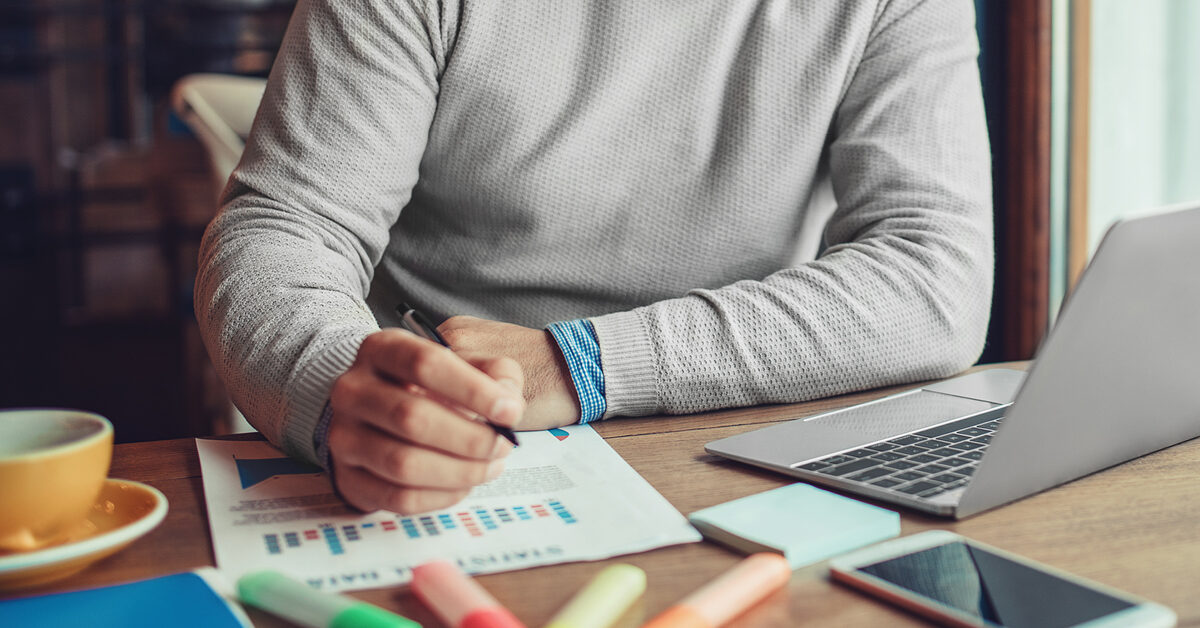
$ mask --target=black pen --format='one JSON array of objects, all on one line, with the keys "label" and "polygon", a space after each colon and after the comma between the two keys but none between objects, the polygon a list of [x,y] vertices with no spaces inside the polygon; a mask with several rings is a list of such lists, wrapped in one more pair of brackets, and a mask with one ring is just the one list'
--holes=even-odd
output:
[{"label": "black pen", "polygon": [[[403,303],[397,306],[396,311],[401,317],[401,324],[404,328],[418,336],[437,343],[445,347],[449,348],[448,344],[430,321],[420,312]],[[509,441],[515,446],[519,445],[516,435],[511,428],[496,424],[484,418],[484,422],[492,428],[496,433]]]}]

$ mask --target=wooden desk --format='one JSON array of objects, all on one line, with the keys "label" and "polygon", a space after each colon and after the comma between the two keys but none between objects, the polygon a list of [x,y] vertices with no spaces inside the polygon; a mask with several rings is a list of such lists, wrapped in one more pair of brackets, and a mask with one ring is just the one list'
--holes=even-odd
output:
[{"label": "wooden desk", "polygon": [[[943,527],[1156,601],[1175,609],[1183,626],[1200,625],[1200,438],[958,523],[903,511],[902,534]],[[742,496],[785,485],[791,480],[703,453],[704,443],[761,425],[820,412],[894,392],[895,388],[794,405],[751,408],[677,417],[616,420],[596,425],[598,432],[673,505],[685,514]],[[170,512],[160,527],[124,551],[42,591],[66,590],[129,581],[213,564],[198,461],[192,439],[117,445],[110,476],[146,482],[162,490],[170,501]],[[788,588],[739,618],[738,626],[838,626],[921,625],[919,619],[829,582],[824,563],[797,570]],[[641,603],[626,615],[624,626],[638,625],[738,561],[739,555],[708,543],[694,543],[603,561],[633,563],[648,572],[649,588]],[[480,582],[531,627],[542,624],[581,586],[603,566],[597,563],[574,563],[479,577]],[[440,624],[403,588],[362,591],[355,595],[433,626]],[[254,613],[256,624],[275,625],[273,619]]]}]

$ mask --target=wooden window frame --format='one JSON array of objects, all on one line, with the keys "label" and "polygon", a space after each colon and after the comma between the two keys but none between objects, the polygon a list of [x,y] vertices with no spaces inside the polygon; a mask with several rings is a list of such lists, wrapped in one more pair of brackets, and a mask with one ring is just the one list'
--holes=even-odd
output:
[{"label": "wooden window frame", "polygon": [[987,346],[981,361],[994,362],[1032,358],[1049,324],[1051,121],[1051,0],[1012,0],[984,2],[985,50],[984,81],[993,153],[996,251],[995,289]]}]

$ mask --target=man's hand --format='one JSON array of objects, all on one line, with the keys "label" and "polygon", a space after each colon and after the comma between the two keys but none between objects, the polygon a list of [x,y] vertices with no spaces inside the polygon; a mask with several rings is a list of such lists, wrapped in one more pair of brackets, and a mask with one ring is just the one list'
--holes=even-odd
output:
[{"label": "man's hand", "polygon": [[438,330],[455,352],[467,356],[477,354],[505,356],[516,361],[524,373],[524,397],[527,407],[519,428],[529,430],[545,429],[576,423],[580,417],[579,401],[567,365],[557,344],[549,332],[466,316],[456,316],[446,320]]},{"label": "man's hand", "polygon": [[463,499],[472,487],[497,477],[503,469],[503,459],[511,450],[511,444],[473,416],[478,415],[500,425],[518,427],[525,407],[521,397],[524,380],[521,368],[514,360],[502,357],[466,357],[405,331],[387,328],[364,339],[353,366],[333,383],[330,400],[333,413],[328,433],[334,478],[342,495],[353,506],[368,511],[380,509],[409,514],[447,507]]}]

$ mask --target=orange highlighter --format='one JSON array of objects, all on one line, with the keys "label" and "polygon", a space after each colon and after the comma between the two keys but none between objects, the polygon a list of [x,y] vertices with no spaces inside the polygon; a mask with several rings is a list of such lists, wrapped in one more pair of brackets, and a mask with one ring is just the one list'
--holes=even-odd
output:
[{"label": "orange highlighter", "polygon": [[728,571],[694,592],[647,623],[641,628],[715,628],[721,626],[770,595],[788,582],[792,574],[791,567],[782,555],[771,553],[757,553],[748,557]]},{"label": "orange highlighter", "polygon": [[523,624],[481,586],[450,562],[440,560],[423,564],[413,569],[412,589],[418,598],[437,615],[439,619],[452,628],[526,628]]}]

